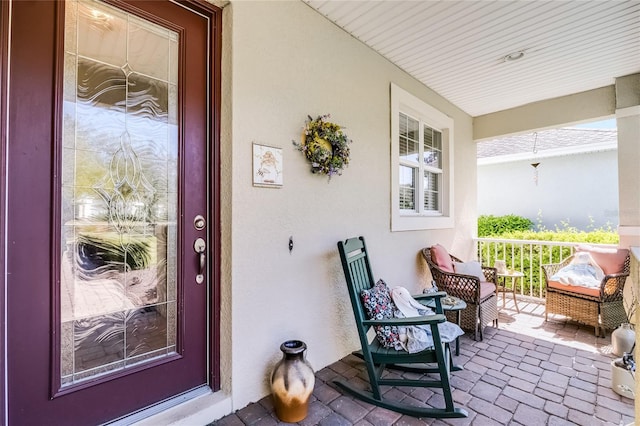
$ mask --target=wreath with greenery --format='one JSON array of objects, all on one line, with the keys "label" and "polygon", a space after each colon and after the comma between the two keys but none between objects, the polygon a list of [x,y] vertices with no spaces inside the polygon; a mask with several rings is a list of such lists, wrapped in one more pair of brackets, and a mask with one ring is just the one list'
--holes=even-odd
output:
[{"label": "wreath with greenery", "polygon": [[349,164],[350,150],[348,144],[352,142],[343,132],[341,126],[326,120],[331,116],[327,114],[318,117],[314,119],[309,115],[303,133],[303,141],[301,144],[293,141],[294,146],[303,153],[311,165],[311,171],[315,174],[324,174],[329,176],[329,180],[335,174],[341,175],[343,168]]}]

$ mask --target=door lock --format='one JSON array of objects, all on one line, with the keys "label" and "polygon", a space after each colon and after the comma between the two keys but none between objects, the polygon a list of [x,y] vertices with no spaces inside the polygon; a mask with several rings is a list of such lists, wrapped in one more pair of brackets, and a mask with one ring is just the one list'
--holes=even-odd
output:
[{"label": "door lock", "polygon": [[202,230],[204,229],[206,225],[206,221],[204,217],[201,215],[196,215],[193,222],[194,224],[194,228],[197,230]]}]

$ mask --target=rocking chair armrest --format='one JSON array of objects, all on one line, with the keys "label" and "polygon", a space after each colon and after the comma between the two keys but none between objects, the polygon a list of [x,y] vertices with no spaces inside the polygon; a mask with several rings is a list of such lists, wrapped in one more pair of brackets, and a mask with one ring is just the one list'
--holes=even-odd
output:
[{"label": "rocking chair armrest", "polygon": [[368,326],[409,326],[442,323],[446,321],[446,317],[442,314],[433,314],[435,315],[420,316],[416,317],[402,318],[392,318],[380,320],[363,320],[362,324]]},{"label": "rocking chair armrest", "polygon": [[439,292],[427,293],[422,293],[414,295],[412,295],[413,298],[417,300],[426,299],[428,300],[438,298],[442,298],[447,296],[447,293],[443,291],[437,291]]},{"label": "rocking chair armrest", "polygon": [[441,299],[444,297],[447,297],[447,293],[443,291],[440,291],[432,293],[424,293],[411,296],[417,301],[422,304],[431,309],[435,309],[436,314],[443,314],[443,311]]}]

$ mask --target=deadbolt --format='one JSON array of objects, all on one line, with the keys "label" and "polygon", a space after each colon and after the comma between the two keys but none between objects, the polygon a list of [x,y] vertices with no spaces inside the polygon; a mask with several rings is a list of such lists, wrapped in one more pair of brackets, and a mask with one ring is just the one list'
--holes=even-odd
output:
[{"label": "deadbolt", "polygon": [[202,230],[204,229],[206,225],[206,221],[204,217],[201,215],[197,215],[194,219],[194,226],[196,230]]}]

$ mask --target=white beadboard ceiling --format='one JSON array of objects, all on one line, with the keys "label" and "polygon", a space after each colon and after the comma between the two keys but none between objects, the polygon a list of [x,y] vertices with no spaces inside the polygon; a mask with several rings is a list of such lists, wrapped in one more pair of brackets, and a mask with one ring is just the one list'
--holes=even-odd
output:
[{"label": "white beadboard ceiling", "polygon": [[[385,0],[351,1],[341,0],[303,0],[311,7],[472,116],[477,116],[534,102],[612,85],[615,78],[640,72],[640,0],[620,1],[615,0],[545,1],[494,1],[482,0],[460,1],[419,1]],[[516,61],[504,61],[505,55],[524,50],[524,57]]]}]

